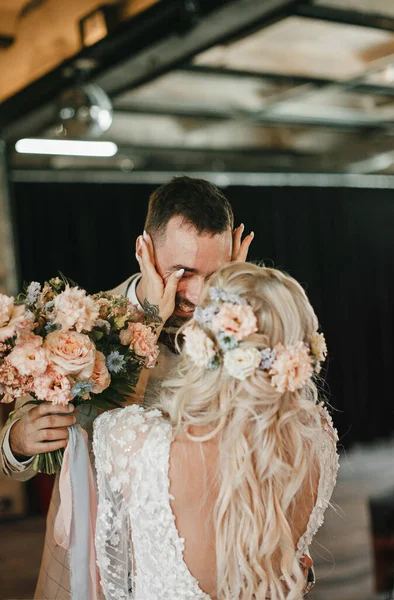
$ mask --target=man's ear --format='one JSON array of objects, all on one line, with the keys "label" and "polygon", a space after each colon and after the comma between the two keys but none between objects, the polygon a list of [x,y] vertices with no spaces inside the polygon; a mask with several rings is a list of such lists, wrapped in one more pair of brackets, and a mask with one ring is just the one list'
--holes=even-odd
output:
[{"label": "man's ear", "polygon": [[138,236],[136,240],[136,254],[139,256],[141,256],[141,250],[142,252],[141,243],[141,236]]}]

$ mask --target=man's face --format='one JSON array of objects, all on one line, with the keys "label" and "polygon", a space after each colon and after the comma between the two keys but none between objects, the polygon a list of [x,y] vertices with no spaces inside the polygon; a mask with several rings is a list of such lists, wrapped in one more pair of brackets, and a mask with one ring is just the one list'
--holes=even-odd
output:
[{"label": "man's face", "polygon": [[155,257],[156,269],[165,282],[173,272],[182,268],[186,271],[178,284],[175,309],[173,316],[185,319],[191,317],[198,302],[206,279],[220,267],[231,260],[232,246],[232,232],[230,228],[225,232],[221,234],[212,235],[208,233],[199,233],[195,228],[184,222],[181,217],[174,217],[168,222],[164,238],[155,244]]}]

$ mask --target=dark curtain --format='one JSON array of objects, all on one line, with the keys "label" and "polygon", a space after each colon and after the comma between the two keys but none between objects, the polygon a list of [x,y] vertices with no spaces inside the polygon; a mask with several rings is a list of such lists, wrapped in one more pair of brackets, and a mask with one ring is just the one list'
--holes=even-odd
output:
[{"label": "dark curtain", "polygon": [[[253,229],[256,234],[249,257],[287,271],[304,285],[317,313],[328,342],[330,356],[326,373],[326,394],[334,409],[334,419],[343,445],[348,448],[358,442],[368,442],[391,435],[394,427],[394,404],[392,383],[393,341],[394,204],[392,190],[378,190],[299,188],[256,188],[232,187],[224,190],[234,208],[237,225],[243,220],[247,231]],[[135,239],[142,232],[149,193],[157,186],[125,185],[19,183],[14,186],[14,208],[19,250],[21,281],[42,280],[55,275],[60,271],[91,292],[113,287],[136,271]]]}]

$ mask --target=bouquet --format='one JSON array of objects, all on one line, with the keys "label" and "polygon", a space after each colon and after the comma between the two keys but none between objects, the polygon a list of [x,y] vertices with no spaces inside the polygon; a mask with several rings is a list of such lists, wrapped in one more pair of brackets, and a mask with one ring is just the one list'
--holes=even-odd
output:
[{"label": "bouquet", "polygon": [[[102,292],[90,295],[63,276],[51,279],[42,286],[36,282],[31,282],[17,298],[0,294],[0,395],[2,403],[9,403],[27,394],[31,396],[30,403],[37,404],[46,401],[55,405],[72,403],[76,406],[88,402],[102,410],[121,406],[134,392],[142,367],[155,367],[158,353],[154,332],[156,327],[154,310],[149,311],[151,322],[147,324],[143,312],[130,303],[127,298]],[[51,474],[61,469],[63,449],[52,452],[37,455],[33,463],[34,470]]]}]

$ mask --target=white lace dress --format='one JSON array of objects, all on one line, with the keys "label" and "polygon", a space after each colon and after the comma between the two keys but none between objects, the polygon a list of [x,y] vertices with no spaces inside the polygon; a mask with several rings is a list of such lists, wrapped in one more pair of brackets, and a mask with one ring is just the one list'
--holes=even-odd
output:
[{"label": "white lace dress", "polygon": [[[189,570],[183,558],[184,539],[179,537],[170,503],[169,482],[169,468],[170,446],[173,439],[173,432],[170,423],[163,419],[159,410],[147,410],[137,406],[131,406],[104,413],[95,420],[93,445],[96,461],[99,500],[96,533],[97,562],[99,566],[103,591],[107,600],[210,600],[210,596],[203,592]],[[338,458],[332,439],[335,434],[329,415],[325,413],[324,425],[326,435],[321,437],[320,462],[321,473],[316,506],[312,512],[306,532],[299,541],[297,553],[301,557],[321,524],[335,484],[338,465]]]}]

